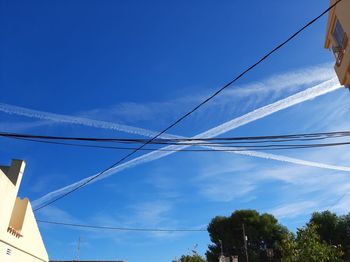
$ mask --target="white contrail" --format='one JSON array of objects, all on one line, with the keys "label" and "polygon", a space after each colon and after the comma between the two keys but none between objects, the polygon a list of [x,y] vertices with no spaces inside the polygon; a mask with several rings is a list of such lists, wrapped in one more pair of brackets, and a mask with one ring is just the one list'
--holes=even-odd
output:
[{"label": "white contrail", "polygon": [[[14,114],[43,120],[48,120],[57,122],[82,125],[97,128],[109,129],[149,137],[153,137],[159,133],[152,131],[146,129],[134,127],[126,125],[118,124],[104,121],[94,120],[86,118],[80,117],[70,116],[58,114],[46,112],[15,106],[3,103],[0,103],[0,111],[10,114]],[[163,135],[162,138],[174,138],[177,136],[167,135]]]},{"label": "white contrail", "polygon": [[[262,158],[271,160],[275,160],[285,162],[301,165],[312,167],[314,167],[333,170],[350,172],[350,167],[344,166],[331,165],[317,162],[303,160],[286,156],[281,155],[277,155],[263,152],[251,151],[234,151],[233,153],[249,156],[254,157]],[[221,148],[217,148],[213,147],[213,149],[219,150]]]},{"label": "white contrail", "polygon": [[244,125],[272,114],[276,112],[319,96],[333,91],[340,88],[339,81],[335,78],[331,79],[313,87],[297,93],[286,98],[280,100],[271,104],[267,105],[252,111],[242,116],[226,122],[199,135],[199,137],[208,138],[215,137],[227,132],[231,130]]},{"label": "white contrail", "polygon": [[[246,124],[292,106],[328,93],[340,88],[337,79],[333,78],[314,87],[305,90],[281,100],[255,110],[240,117],[234,119],[195,136],[192,138],[208,138],[215,137],[229,131]],[[338,166],[309,161],[302,160],[290,157],[260,152],[248,151],[237,151],[233,153],[281,161],[295,164],[334,170],[350,171],[349,167]],[[141,156],[119,165],[111,169],[100,176],[94,182],[105,178],[123,170],[143,163],[148,162],[164,157],[173,153],[168,151],[154,151],[152,152]],[[73,188],[84,183],[94,176],[91,176],[72,184],[49,193],[33,202],[34,209],[42,205],[42,204],[67,192]],[[171,145],[162,149],[171,150],[180,150],[190,146]]]},{"label": "white contrail", "polygon": [[[275,91],[279,92],[283,90],[288,90],[292,87],[305,85],[328,80],[335,76],[334,71],[330,69],[329,63],[323,65],[304,68],[300,70],[277,75],[275,75],[260,82],[255,82],[248,85],[239,87],[231,90],[227,90],[226,96],[220,98],[232,99],[233,96],[241,97],[242,95],[251,97],[254,95],[260,95],[266,91],[270,92]],[[136,127],[103,121],[95,120],[86,118],[52,113],[40,111],[2,103],[0,103],[0,111],[9,114],[14,114],[27,117],[57,122],[81,125],[98,128],[113,130],[150,137],[154,137],[158,132]],[[183,137],[167,134],[163,134],[162,138],[181,138]]]}]

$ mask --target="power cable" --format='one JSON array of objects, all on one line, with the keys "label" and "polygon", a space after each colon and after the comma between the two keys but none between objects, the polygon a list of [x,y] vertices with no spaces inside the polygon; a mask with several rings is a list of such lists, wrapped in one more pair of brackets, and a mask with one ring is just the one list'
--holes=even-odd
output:
[{"label": "power cable", "polygon": [[37,211],[67,196],[83,187],[103,174],[121,163],[128,158],[153,141],[186,118],[226,89],[253,69],[293,39],[303,31],[314,23],[326,14],[339,3],[343,0],[338,0],[319,15],[310,21],[281,43],[274,48],[255,63],[244,70],[232,80],[226,84],[192,109],[177,120],[150,139],[140,146],[133,150],[129,153],[110,166],[106,168],[99,173],[89,179],[82,184],[76,187],[55,199],[35,209],[34,211]]},{"label": "power cable", "polygon": [[205,232],[208,230],[204,229],[169,229],[149,228],[139,228],[119,227],[102,226],[92,225],[80,224],[68,223],[51,221],[39,220],[37,220],[37,222],[42,223],[58,225],[74,227],[86,228],[97,229],[111,230],[126,231],[133,231],[154,232]]},{"label": "power cable", "polygon": [[[183,138],[161,139],[156,139],[148,144],[177,144],[194,141],[196,144],[200,144],[196,142],[206,141],[210,142],[214,141],[217,143],[223,141],[240,141],[237,143],[248,143],[241,140],[247,140],[251,143],[256,143],[255,139],[256,140],[264,142],[269,142],[276,141],[281,142],[299,140],[301,141],[312,140],[350,136],[350,131],[337,131],[335,132],[309,133],[290,134],[263,136],[246,136],[240,137],[202,138]],[[41,135],[30,134],[14,133],[0,132],[0,136],[4,137],[25,138],[29,138],[51,140],[68,140],[77,141],[100,142],[105,142],[128,143],[145,143],[148,139],[126,138],[106,138],[84,137],[53,136]]]},{"label": "power cable", "polygon": [[[182,228],[178,229],[150,228],[140,228],[120,227],[107,226],[91,225],[84,224],[70,223],[53,221],[41,220],[37,220],[37,222],[42,223],[56,225],[62,226],[77,227],[83,228],[100,229],[106,230],[127,231],[133,231],[154,232],[207,232],[207,229],[202,228],[198,229],[186,229]],[[234,230],[242,230],[242,228],[238,227],[232,227],[229,229]]]},{"label": "power cable", "polygon": [[326,210],[329,210],[335,206],[343,200],[350,192],[350,190],[348,190],[340,196],[334,203],[326,208]]},{"label": "power cable", "polygon": [[[153,148],[143,148],[139,151],[154,151],[177,152],[232,152],[253,150],[256,151],[282,150],[303,149],[316,148],[341,146],[350,145],[350,142],[339,142],[337,143],[330,143],[308,144],[284,144],[262,145],[255,145],[251,146],[243,145],[244,146],[236,145],[232,146],[228,145],[223,145],[214,143],[210,144],[194,144],[189,146],[209,146],[217,148],[215,149],[175,149]],[[127,147],[105,146],[94,145],[82,144],[77,144],[64,142],[48,141],[26,138],[9,137],[12,139],[17,139],[17,140],[33,142],[50,144],[67,146],[80,147],[95,148],[100,149],[123,150],[135,150],[135,147]]]}]

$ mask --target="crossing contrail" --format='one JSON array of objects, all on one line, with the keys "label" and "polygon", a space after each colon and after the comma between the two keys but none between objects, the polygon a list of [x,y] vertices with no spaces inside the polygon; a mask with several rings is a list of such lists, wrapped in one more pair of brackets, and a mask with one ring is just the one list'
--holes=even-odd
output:
[{"label": "crossing contrail", "polygon": [[[44,120],[48,120],[56,122],[82,125],[96,128],[100,128],[114,130],[134,134],[149,137],[153,137],[159,133],[157,132],[141,128],[104,121],[95,120],[81,117],[70,116],[40,111],[21,107],[7,104],[3,103],[0,103],[0,111],[5,113],[18,115]],[[160,137],[167,138],[174,138],[177,136],[168,135],[164,135]]]},{"label": "crossing contrail", "polygon": [[[291,163],[301,165],[312,167],[314,167],[333,170],[350,172],[350,167],[333,165],[322,163],[310,161],[303,160],[286,156],[267,153],[263,152],[249,151],[238,151],[234,152],[229,152],[248,156],[267,159],[272,160],[276,160],[278,161]],[[216,148],[217,151],[220,148]],[[215,149],[215,147],[212,148]]]},{"label": "crossing contrail", "polygon": [[[280,92],[282,90],[297,86],[310,85],[317,82],[326,81],[334,77],[334,72],[330,69],[330,65],[326,64],[326,65],[310,67],[295,71],[283,74],[275,75],[260,82],[252,83],[234,90],[228,90],[228,97],[236,96],[241,97],[242,93],[246,96],[256,95],[260,92],[270,91],[276,91]],[[59,114],[35,110],[3,103],[0,103],[0,112],[28,117],[43,120],[47,120],[55,122],[82,125],[97,128],[107,129],[149,137],[154,137],[158,132],[141,128],[115,123],[68,115]],[[182,137],[169,134],[163,134],[161,138],[182,138]]]},{"label": "crossing contrail", "polygon": [[[242,116],[231,120],[197,135],[191,138],[210,138],[215,137],[239,127],[277,112],[292,106],[328,93],[341,88],[336,77],[329,80],[283,99],[257,109]],[[285,156],[253,151],[237,151],[232,153],[286,162],[305,166],[342,171],[346,171],[350,172],[350,167],[331,165],[317,162],[301,160],[299,159]],[[173,153],[168,151],[153,151],[153,152],[146,154],[119,165],[109,170],[94,180],[94,182],[108,177],[125,169],[133,167],[137,165],[155,160],[164,157]],[[90,176],[72,184],[49,193],[36,200],[32,204],[34,209],[37,208],[48,201],[59,196],[84,183],[95,176]],[[162,148],[169,150],[180,150],[190,146],[184,145],[172,145]],[[212,147],[214,149],[218,148]]]}]

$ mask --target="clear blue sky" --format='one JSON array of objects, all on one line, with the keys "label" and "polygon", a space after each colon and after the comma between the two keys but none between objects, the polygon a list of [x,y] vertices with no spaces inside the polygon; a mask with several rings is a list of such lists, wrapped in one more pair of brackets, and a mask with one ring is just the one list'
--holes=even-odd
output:
[{"label": "clear blue sky", "polygon": [[[281,1],[85,1],[13,1],[3,0],[0,4],[0,71],[1,103],[46,112],[106,121],[154,130],[161,130],[212,92],[228,81],[289,35],[328,7],[328,1],[309,0]],[[236,209],[251,208],[275,214],[281,222],[292,230],[303,225],[309,218],[311,212],[321,210],[334,203],[350,188],[350,180],[346,172],[303,166],[284,162],[225,153],[179,153],[124,170],[106,179],[94,183],[38,213],[37,218],[57,221],[127,227],[170,228],[204,228],[215,215],[228,215]],[[327,80],[332,76],[333,56],[323,46],[326,23],[325,16],[291,43],[242,79],[234,86],[173,129],[169,133],[186,136],[192,136],[239,116]],[[128,261],[168,261],[187,252],[197,243],[199,253],[204,254],[209,241],[207,233],[153,233],[89,231],[38,224],[51,259],[74,259],[77,240],[80,235],[82,242],[80,259],[124,259]],[[33,201],[52,191],[99,172],[127,153],[108,150],[74,148],[24,142],[0,138],[0,164],[9,164],[12,158],[25,159],[27,166],[19,195],[27,196]],[[328,131],[349,129],[349,93],[342,89],[278,112],[229,132],[223,136],[267,135],[288,133]],[[56,121],[5,113],[0,111],[0,131],[70,136],[129,137],[134,135],[110,130]],[[300,159],[347,167],[350,156],[345,147],[332,149],[272,152]],[[332,208],[339,214],[349,212],[350,195]]]}]

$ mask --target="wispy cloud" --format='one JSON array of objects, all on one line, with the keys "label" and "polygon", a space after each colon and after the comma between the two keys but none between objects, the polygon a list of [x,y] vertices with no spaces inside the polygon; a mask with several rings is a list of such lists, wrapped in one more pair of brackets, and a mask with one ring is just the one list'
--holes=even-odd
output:
[{"label": "wispy cloud", "polygon": [[[215,164],[206,165],[200,175],[199,192],[212,201],[222,202],[236,200],[241,201],[250,197],[254,199],[262,198],[261,203],[267,201],[262,207],[259,203],[257,208],[267,212],[275,209],[279,211],[289,210],[289,205],[293,204],[297,207],[300,203],[303,204],[305,200],[314,203],[312,207],[299,208],[297,212],[285,213],[280,213],[284,219],[293,218],[294,216],[309,215],[311,211],[330,209],[339,213],[345,213],[350,211],[348,204],[350,200],[350,179],[348,173],[348,167],[341,168],[319,169],[312,168],[312,162],[309,168],[301,165],[278,165],[266,162],[258,165],[254,162],[250,162],[250,166],[236,161],[241,161],[241,158],[227,158],[221,163],[215,160]],[[290,154],[297,154],[299,158],[306,159],[317,159],[321,163],[327,162],[340,164],[347,163],[350,157],[347,147],[338,147],[319,150],[315,149],[313,150],[297,151]],[[336,117],[328,119],[329,123],[328,129],[339,130],[340,126],[334,125]],[[268,189],[269,195],[268,199],[264,199],[266,194],[260,190]],[[340,123],[344,130],[349,129],[349,124]],[[231,190],[227,193],[227,185],[232,185]],[[243,171],[239,168],[243,165]],[[335,107],[340,105],[336,103]],[[278,206],[273,208],[274,204]],[[237,188],[238,192],[234,192]]]},{"label": "wispy cloud", "polygon": [[[207,118],[211,113],[216,115],[220,112],[231,113],[235,111],[240,114],[245,111],[250,110],[263,101],[272,101],[279,98],[301,90],[306,87],[311,85],[315,85],[335,77],[334,71],[329,63],[322,65],[309,67],[284,73],[277,74],[265,79],[244,85],[236,86],[234,88],[226,90],[225,94],[217,97],[197,114]],[[202,90],[201,95],[182,96],[165,102],[162,101],[158,102],[155,101],[146,103],[125,102],[103,108],[86,111],[80,113],[83,117],[92,118],[99,118],[102,116],[108,120],[113,120],[117,119],[124,122],[133,123],[141,121],[148,122],[154,120],[167,119],[175,117],[174,112],[181,112],[204,100],[210,93],[204,95]],[[244,99],[244,105],[239,107],[233,107],[232,104],[241,102]]]},{"label": "wispy cloud", "polygon": [[[161,228],[165,229],[170,228],[178,228],[180,223],[172,218],[171,213],[174,207],[174,202],[157,200],[155,201],[142,202],[132,206],[130,206],[131,214],[132,214],[128,219],[129,223],[143,227],[154,228]],[[152,232],[149,236],[156,238],[170,238],[179,237],[185,233],[179,232]]]},{"label": "wispy cloud", "polygon": [[159,197],[167,199],[178,199],[180,196],[178,188],[180,188],[182,183],[178,181],[177,177],[176,177],[165,175],[173,172],[173,168],[169,167],[158,167],[151,171],[151,173],[147,175],[146,182],[147,184],[151,185],[158,191]]},{"label": "wispy cloud", "polygon": [[299,202],[293,203],[278,207],[269,211],[269,213],[270,213],[277,217],[281,219],[286,217],[291,218],[299,216],[301,214],[309,214],[314,211],[318,204],[318,202],[312,201],[301,201]]},{"label": "wispy cloud", "polygon": [[309,161],[291,157],[286,156],[267,153],[263,152],[247,151],[239,151],[234,153],[253,157],[264,158],[270,160],[274,160],[300,165],[311,167],[314,167],[324,169],[343,171],[350,172],[350,167],[346,166],[335,165],[327,164],[321,162]]},{"label": "wispy cloud", "polygon": [[[0,103],[0,111],[4,113],[16,115],[59,123],[63,123],[81,125],[98,128],[102,128],[150,137],[154,136],[155,132],[141,128],[99,120],[91,119],[93,118],[126,122],[131,122],[156,120],[165,119],[177,112],[191,107],[204,99],[209,95],[202,92],[202,95],[198,95],[184,96],[168,101],[141,103],[129,102],[125,102],[103,108],[88,110],[79,112],[74,116],[48,112],[11,105],[4,103]],[[317,84],[335,77],[334,72],[329,64],[325,64],[284,73],[277,74],[263,80],[235,87],[235,88],[226,90],[225,94],[217,97],[200,112],[207,117],[208,111],[215,111],[215,116],[219,110],[227,114],[233,110],[249,110],[264,101],[271,101],[280,97],[288,95],[301,89],[308,86]],[[236,107],[232,107],[232,103],[241,102],[243,98],[245,102],[244,106]],[[14,124],[12,130],[16,130],[16,125]],[[38,125],[48,124],[50,122],[45,122]]]},{"label": "wispy cloud", "polygon": [[[278,206],[273,208],[267,208],[266,211],[271,212],[276,212],[276,216],[281,216],[278,218],[291,218],[302,215],[310,215],[310,213],[318,210],[320,211],[328,209],[340,213],[345,213],[350,211],[349,203],[350,199],[350,179],[348,173],[337,171],[329,173],[322,170],[317,171],[311,168],[303,168],[300,166],[287,166],[273,167],[269,166],[263,170],[256,169],[254,177],[250,177],[250,181],[260,187],[271,181],[279,185],[273,189],[274,194],[278,195]],[[312,153],[307,153],[308,157],[316,158],[322,161],[336,161],[341,162],[339,157],[348,152],[346,148],[333,149],[331,153],[328,150],[316,151]],[[288,210],[294,210],[289,212]]]},{"label": "wispy cloud", "polygon": [[57,207],[51,206],[44,209],[38,211],[37,215],[42,219],[52,221],[62,221],[68,223],[79,223],[79,220],[66,211],[59,208]]},{"label": "wispy cloud", "polygon": [[0,129],[4,132],[19,132],[24,130],[33,129],[49,125],[53,123],[52,121],[42,121],[38,120],[40,121],[24,122],[0,122]]},{"label": "wispy cloud", "polygon": [[[110,226],[115,226],[131,228],[156,229],[170,229],[179,228],[179,224],[177,220],[173,219],[172,213],[175,207],[175,203],[173,202],[162,200],[154,200],[149,201],[141,201],[126,207],[127,215],[122,215],[119,213],[111,211],[109,214],[103,213],[98,214],[90,219],[96,224]],[[185,234],[182,232],[150,231],[140,232],[146,237],[154,239],[175,238]],[[130,236],[130,232],[124,231],[120,231],[118,235],[123,234],[123,239],[134,238],[134,234]],[[96,237],[104,237],[108,236],[114,238],[110,231],[101,236]],[[120,240],[116,239],[114,240],[117,242]]]},{"label": "wispy cloud", "polygon": [[[336,79],[332,79],[323,83],[266,106],[257,109],[243,116],[234,119],[195,136],[193,138],[210,137],[214,137],[256,120],[272,114],[276,112],[297,104],[331,92],[339,88],[339,85]],[[350,171],[349,167],[338,166],[302,160],[290,157],[276,155],[259,152],[247,151],[241,151],[238,153],[252,156],[259,157],[292,163],[294,164],[303,165],[321,168]],[[171,154],[174,152],[155,151],[130,160],[115,167],[100,175],[98,179],[94,180],[95,182],[108,177],[120,171],[137,165],[155,160]],[[50,200],[84,183],[92,178],[92,176],[47,194],[41,198],[33,202],[34,206],[37,207]],[[167,149],[179,150],[187,147],[188,146],[175,146],[164,147]]]},{"label": "wispy cloud", "polygon": [[309,67],[280,74],[273,75],[263,80],[250,83],[246,85],[242,85],[234,89],[228,90],[226,96],[219,99],[225,99],[232,103],[232,99],[251,99],[259,103],[267,99],[276,99],[276,98],[300,91],[303,88],[311,85],[315,85],[335,77],[335,74],[330,64],[326,64],[322,65]]},{"label": "wispy cloud", "polygon": [[[157,132],[131,126],[113,123],[98,120],[94,120],[81,117],[70,116],[66,115],[57,114],[35,110],[17,106],[7,104],[3,103],[0,103],[0,111],[5,113],[18,115],[44,120],[48,120],[56,122],[64,123],[75,124],[93,127],[98,128],[109,129],[113,130],[150,137],[156,136]],[[164,135],[164,137],[173,137],[168,135]]]},{"label": "wispy cloud", "polygon": [[214,180],[206,180],[205,184],[201,183],[201,189],[200,193],[204,195],[207,198],[212,201],[224,202],[228,202],[233,200],[247,195],[252,192],[256,188],[253,182],[246,179],[243,179],[236,177],[232,174],[221,174],[221,176]]},{"label": "wispy cloud", "polygon": [[249,161],[230,157],[227,154],[226,157],[217,160],[210,164],[206,164],[200,163],[199,169],[198,174],[194,179],[194,184],[198,189],[200,194],[210,201],[221,202],[229,202],[249,195],[251,199],[253,197],[252,193],[256,187],[258,181],[248,174],[257,167]]},{"label": "wispy cloud", "polygon": [[349,190],[346,190],[338,199],[337,197],[335,204],[331,206],[331,210],[341,214],[346,214],[350,212],[350,194]]},{"label": "wispy cloud", "polygon": [[131,206],[131,210],[132,208],[134,215],[135,213],[134,219],[140,223],[141,221],[144,225],[153,226],[157,226],[163,222],[166,218],[166,214],[172,209],[172,205],[170,202],[162,201],[155,201],[150,202],[145,202],[137,204],[138,205]]},{"label": "wispy cloud", "polygon": [[338,81],[335,77],[330,80],[328,80],[320,84],[302,91],[283,99],[265,106],[259,108],[241,116],[227,122],[200,134],[196,137],[213,137],[218,136],[229,131],[233,129],[247,124],[270,115],[276,112],[283,110],[292,106],[331,92],[340,88]]},{"label": "wispy cloud", "polygon": [[[38,211],[37,215],[40,220],[44,220],[56,222],[70,223],[74,224],[106,226],[130,228],[163,229],[170,229],[179,227],[177,221],[172,218],[170,214],[174,207],[174,203],[170,203],[169,201],[143,201],[128,207],[128,216],[123,216],[116,212],[111,211],[107,215],[105,212],[91,216],[82,220],[59,208],[51,206],[45,209]],[[40,223],[41,226],[47,228],[53,228],[62,227],[63,231],[66,227],[69,230],[85,231],[86,242],[90,239],[109,238],[117,242],[122,234],[125,240],[131,232],[126,231],[118,231],[118,236],[116,236],[115,231],[111,230],[95,229],[83,227],[75,227],[56,225],[44,223]],[[171,238],[179,236],[184,233],[162,232],[151,232],[142,232],[142,234],[152,238]],[[134,236],[130,236],[132,239]]]}]

